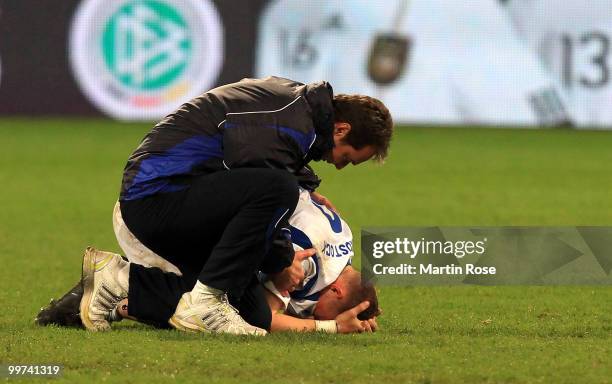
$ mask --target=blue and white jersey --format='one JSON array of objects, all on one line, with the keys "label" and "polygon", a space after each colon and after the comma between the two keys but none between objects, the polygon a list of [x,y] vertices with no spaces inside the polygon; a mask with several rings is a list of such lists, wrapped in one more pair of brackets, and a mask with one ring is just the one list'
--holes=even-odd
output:
[{"label": "blue and white jersey", "polygon": [[285,305],[288,314],[303,318],[312,316],[322,290],[334,282],[346,266],[350,265],[353,255],[353,239],[351,230],[345,221],[336,213],[313,201],[307,191],[301,190],[296,210],[289,221],[294,249],[299,250],[311,248],[316,249],[316,254],[303,262],[306,277],[301,286],[290,294],[290,298],[284,297],[278,293],[272,282],[264,283],[266,287],[282,300]]}]

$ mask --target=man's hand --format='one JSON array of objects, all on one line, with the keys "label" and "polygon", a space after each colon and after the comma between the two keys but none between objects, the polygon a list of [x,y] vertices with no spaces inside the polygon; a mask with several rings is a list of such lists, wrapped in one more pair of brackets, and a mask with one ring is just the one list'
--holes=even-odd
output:
[{"label": "man's hand", "polygon": [[367,300],[340,314],[335,318],[337,325],[338,333],[350,333],[375,332],[378,328],[376,317],[366,320],[360,320],[357,318],[358,314],[368,308],[370,304]]},{"label": "man's hand", "polygon": [[310,195],[312,199],[313,200],[317,203],[323,205],[327,208],[337,213],[338,213],[337,209],[335,207],[331,202],[331,201],[324,196],[316,192],[311,192]]},{"label": "man's hand", "polygon": [[314,248],[304,250],[295,252],[293,261],[291,266],[288,267],[279,273],[272,275],[271,279],[279,292],[284,296],[289,296],[289,292],[291,292],[305,279],[305,274],[302,265],[302,261],[312,256],[317,252]]}]

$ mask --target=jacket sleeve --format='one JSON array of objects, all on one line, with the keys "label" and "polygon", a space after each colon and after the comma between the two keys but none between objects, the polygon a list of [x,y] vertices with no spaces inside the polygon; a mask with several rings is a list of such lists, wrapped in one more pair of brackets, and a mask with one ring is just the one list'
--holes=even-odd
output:
[{"label": "jacket sleeve", "polygon": [[300,186],[310,192],[314,192],[319,186],[322,180],[316,175],[313,169],[310,166],[306,165],[300,169],[296,174],[297,179]]},{"label": "jacket sleeve", "polygon": [[309,106],[304,97],[300,96],[279,110],[232,113],[227,114],[223,132],[223,153],[224,163],[227,168],[260,167],[284,169],[296,174],[303,166],[305,157],[316,136]]}]

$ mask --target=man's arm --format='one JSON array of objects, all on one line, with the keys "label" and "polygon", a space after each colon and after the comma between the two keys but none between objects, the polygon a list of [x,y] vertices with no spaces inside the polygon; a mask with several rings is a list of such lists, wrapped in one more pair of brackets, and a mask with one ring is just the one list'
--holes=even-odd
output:
[{"label": "man's arm", "polygon": [[[283,314],[285,307],[282,301],[272,293],[265,289],[266,298],[272,314],[272,319],[270,329],[271,332],[287,331],[304,332],[321,331],[331,333],[340,333],[375,332],[378,326],[375,318],[363,321],[358,319],[357,315],[369,306],[369,302],[363,302],[337,316],[335,320],[321,321],[317,321],[313,319],[303,319]],[[336,328],[335,332],[331,326],[331,322],[335,322]]]},{"label": "man's arm", "polygon": [[266,298],[272,314],[272,319],[270,328],[270,332],[289,331],[306,332],[311,331],[315,331],[315,323],[314,319],[300,319],[284,314],[285,307],[282,301],[275,295],[266,289],[265,290]]}]

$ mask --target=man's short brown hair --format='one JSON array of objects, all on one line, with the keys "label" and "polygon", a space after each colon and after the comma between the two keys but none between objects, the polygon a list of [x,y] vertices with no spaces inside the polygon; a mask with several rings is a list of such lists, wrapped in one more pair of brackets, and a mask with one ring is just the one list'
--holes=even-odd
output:
[{"label": "man's short brown hair", "polygon": [[369,301],[369,307],[357,315],[359,320],[365,320],[381,314],[378,301],[376,289],[372,283],[363,280],[361,273],[352,269],[351,273],[345,269],[343,273],[347,272],[346,283],[348,286],[348,292],[347,299],[343,308],[341,308],[341,313],[356,306],[364,301]]},{"label": "man's short brown hair", "polygon": [[335,122],[345,122],[351,125],[351,130],[343,140],[356,149],[360,149],[368,145],[372,145],[375,149],[374,159],[378,161],[384,160],[387,156],[393,129],[393,123],[392,118],[387,108],[380,100],[364,95],[352,95],[340,94],[334,96],[333,103],[335,116],[334,118]]}]

